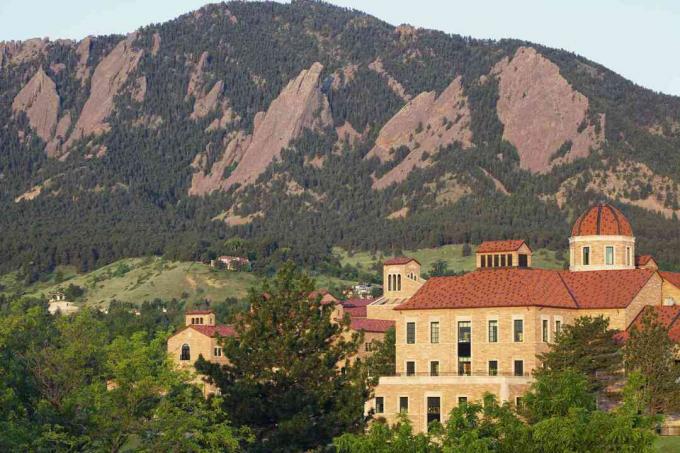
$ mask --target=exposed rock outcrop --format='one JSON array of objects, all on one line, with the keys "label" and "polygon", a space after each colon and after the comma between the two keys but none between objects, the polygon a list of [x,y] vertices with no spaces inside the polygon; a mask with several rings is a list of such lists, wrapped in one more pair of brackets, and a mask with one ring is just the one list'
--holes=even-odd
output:
[{"label": "exposed rock outcrop", "polygon": [[209,56],[208,52],[204,51],[201,55],[197,64],[192,70],[187,88],[187,92],[186,96],[188,97],[193,95],[201,88],[202,84],[203,70],[208,60]]},{"label": "exposed rock outcrop", "polygon": [[27,61],[30,61],[44,55],[50,43],[48,39],[35,38],[22,41],[18,41],[0,42],[0,68],[7,64],[12,64],[17,65]]},{"label": "exposed rock outcrop", "polygon": [[92,41],[91,37],[89,36],[81,41],[76,49],[76,53],[79,58],[76,69],[76,78],[80,80],[83,85],[89,77],[90,73],[90,69],[88,63]]},{"label": "exposed rock outcrop", "polygon": [[50,157],[58,157],[59,151],[61,148],[62,143],[66,140],[67,134],[71,125],[71,114],[67,111],[61,118],[58,123],[56,129],[54,136],[50,142],[46,146],[45,150],[49,158]]},{"label": "exposed rock outcrop", "polygon": [[384,69],[382,60],[379,58],[374,61],[368,65],[368,68],[374,71],[379,74],[387,81],[388,85],[392,91],[404,100],[409,101],[411,97],[406,91],[399,81],[398,81]]},{"label": "exposed rock outcrop", "polygon": [[[511,60],[507,58],[502,60],[493,68],[492,73],[497,75],[499,82],[499,95],[497,110],[499,118],[504,125],[503,137],[515,146],[519,154],[521,167],[534,172],[548,172],[556,163],[572,161],[577,158],[587,156],[591,149],[598,149],[604,141],[604,117],[600,118],[598,127],[588,121],[589,102],[587,97],[572,88],[568,81],[561,76],[558,66],[530,47],[519,47]],[[566,143],[570,143],[571,147],[564,155],[556,159],[555,154]]]},{"label": "exposed rock outcrop", "polygon": [[458,141],[464,148],[472,145],[472,133],[470,127],[470,112],[466,96],[464,95],[460,77],[456,77],[438,97],[434,91],[422,93],[409,102],[382,127],[373,149],[367,154],[366,158],[377,157],[383,162],[392,160],[396,149],[405,145],[409,150],[408,155],[395,167],[372,184],[375,189],[381,189],[393,183],[403,181],[413,169],[429,165],[430,160],[424,157],[426,152],[432,155],[436,154],[441,146],[446,146]]},{"label": "exposed rock outcrop", "polygon": [[304,70],[284,88],[277,98],[272,102],[265,114],[258,116],[255,126],[252,140],[235,170],[224,183],[222,187],[227,188],[236,183],[250,184],[261,174],[274,159],[279,157],[282,149],[289,144],[291,140],[297,138],[305,128],[323,127],[332,124],[332,120],[328,101],[321,91],[320,85],[323,66],[317,62],[312,65],[308,70]]},{"label": "exposed rock outcrop", "polygon": [[118,43],[114,48],[97,66],[93,74],[91,82],[90,95],[83,108],[72,133],[64,147],[69,148],[73,142],[83,137],[100,134],[107,131],[109,127],[106,121],[114,106],[114,97],[118,94],[130,75],[136,68],[143,53],[142,49],[136,50],[133,45],[137,35],[132,34]]},{"label": "exposed rock outcrop", "polygon": [[140,103],[144,101],[147,89],[147,81],[146,76],[139,76],[135,81],[132,92],[132,99]]},{"label": "exposed rock outcrop", "polygon": [[199,153],[191,164],[195,171],[192,178],[192,183],[189,191],[189,195],[203,195],[211,192],[219,188],[224,180],[224,175],[226,169],[234,166],[242,157],[252,140],[251,136],[239,131],[239,132],[231,134],[226,138],[226,147],[220,159],[214,163],[207,173],[206,168],[207,152]]},{"label": "exposed rock outcrop", "polygon": [[28,118],[30,126],[43,141],[48,142],[51,140],[54,129],[57,123],[60,101],[54,81],[49,77],[41,67],[25,86],[21,90],[15,98],[12,104],[12,108],[14,112],[25,112]]},{"label": "exposed rock outcrop", "polygon": [[204,117],[214,110],[218,103],[218,99],[222,92],[225,83],[221,80],[216,82],[210,91],[203,96],[197,96],[191,116],[192,119],[199,119]]},{"label": "exposed rock outcrop", "polygon": [[153,34],[152,41],[152,47],[151,52],[152,56],[156,56],[158,53],[160,49],[161,42],[161,38],[160,34],[157,32]]}]

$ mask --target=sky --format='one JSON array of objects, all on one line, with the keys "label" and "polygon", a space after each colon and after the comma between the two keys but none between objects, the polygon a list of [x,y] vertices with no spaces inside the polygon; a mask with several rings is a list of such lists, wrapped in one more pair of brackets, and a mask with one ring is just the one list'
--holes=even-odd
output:
[{"label": "sky", "polygon": [[[516,38],[571,51],[603,65],[642,86],[668,94],[680,95],[680,0],[409,0],[330,0],[334,4],[359,9],[395,25],[404,23],[477,38]],[[209,0],[0,0],[0,40],[13,40],[39,37],[80,39],[86,36],[116,33],[123,34],[150,23],[163,22],[200,7]]]}]

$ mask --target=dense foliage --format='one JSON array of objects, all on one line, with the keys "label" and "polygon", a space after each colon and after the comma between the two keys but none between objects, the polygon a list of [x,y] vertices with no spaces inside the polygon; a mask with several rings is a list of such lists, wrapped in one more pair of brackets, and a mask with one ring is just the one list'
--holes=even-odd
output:
[{"label": "dense foliage", "polygon": [[[497,117],[498,83],[480,81],[500,59],[512,54],[523,42],[477,40],[428,30],[404,31],[360,12],[309,0],[288,4],[245,2],[211,5],[171,21],[140,28],[134,45],[145,52],[116,103],[108,134],[77,143],[64,160],[46,158],[43,142],[29,131],[27,115],[13,113],[11,105],[18,91],[40,66],[55,82],[60,98],[60,114],[70,111],[75,119],[89,95],[90,86],[75,78],[79,58],[74,47],[58,42],[33,59],[0,68],[0,205],[0,273],[21,268],[30,280],[60,264],[73,264],[85,271],[123,257],[156,254],[185,259],[205,259],[218,251],[223,240],[236,236],[256,241],[263,273],[274,271],[265,258],[280,262],[291,259],[312,269],[330,265],[330,247],[386,251],[454,243],[477,243],[482,240],[523,237],[536,247],[565,248],[569,222],[600,196],[586,189],[593,169],[614,169],[618,161],[629,158],[646,164],[657,174],[670,178],[666,206],[677,206],[680,160],[680,103],[676,98],[650,92],[577,55],[533,45],[560,67],[561,74],[590,100],[590,118],[605,113],[607,146],[599,153],[539,176],[520,169],[516,149],[502,138],[503,126]],[[265,111],[287,82],[316,61],[323,63],[323,90],[328,99],[334,127],[348,123],[364,135],[354,143],[339,145],[335,128],[303,134],[263,176],[257,185],[238,193],[221,193],[201,198],[187,196],[196,155],[205,151],[208,164],[219,158],[226,135],[237,130],[252,131],[256,112]],[[414,171],[404,183],[379,191],[371,190],[372,175],[384,173],[392,164],[364,158],[373,145],[379,129],[405,104],[382,76],[367,67],[377,59],[410,97],[426,91],[440,92],[459,75],[472,112],[473,148],[464,152],[454,144],[440,152],[430,167]],[[638,208],[623,206],[633,223],[641,253],[654,253],[665,266],[680,266],[678,221]],[[207,128],[222,112],[215,111],[198,120],[190,119],[194,98],[186,93],[192,70],[203,51],[209,56],[203,69],[203,86],[210,88],[220,79],[235,120],[223,129]],[[88,64],[94,68],[122,36],[93,37]],[[444,178],[452,175],[472,191],[459,199],[444,203],[436,196],[445,190]],[[242,214],[265,213],[248,225],[230,227],[214,219],[232,208]],[[557,206],[554,196],[563,182],[575,175],[582,175],[578,189],[567,195],[564,206]],[[146,76],[147,89],[143,104],[129,96],[137,76]],[[15,203],[15,198],[40,184],[45,191],[34,200]],[[484,169],[506,186],[509,196],[498,192]],[[99,158],[87,157],[90,148],[103,145],[108,152]],[[291,195],[284,188],[293,181],[305,191]],[[407,218],[388,219],[389,214],[408,207]],[[321,168],[306,164],[312,156],[325,158]],[[156,33],[161,38],[159,50],[151,52]],[[356,67],[352,77],[344,75],[348,67]],[[637,192],[648,190],[631,181]]]}]

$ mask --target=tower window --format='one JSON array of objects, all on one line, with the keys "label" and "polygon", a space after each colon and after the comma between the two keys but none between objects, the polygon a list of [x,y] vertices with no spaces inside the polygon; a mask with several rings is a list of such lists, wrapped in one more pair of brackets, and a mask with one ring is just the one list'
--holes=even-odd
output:
[{"label": "tower window", "polygon": [[629,266],[631,265],[631,247],[626,247],[626,254],[625,259],[626,261],[626,265]]},{"label": "tower window", "polygon": [[588,266],[586,265],[590,265],[590,247],[587,246],[582,248],[582,264]]},{"label": "tower window", "polygon": [[513,265],[513,256],[512,254],[508,254],[507,257],[507,265],[510,267],[514,266]]},{"label": "tower window", "polygon": [[606,258],[606,265],[613,265],[614,263],[614,247],[612,246],[606,246],[605,252]]}]

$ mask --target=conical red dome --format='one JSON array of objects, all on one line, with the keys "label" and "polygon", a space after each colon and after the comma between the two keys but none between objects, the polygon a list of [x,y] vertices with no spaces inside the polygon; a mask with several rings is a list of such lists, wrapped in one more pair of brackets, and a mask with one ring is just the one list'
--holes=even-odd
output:
[{"label": "conical red dome", "polygon": [[633,236],[632,228],[628,220],[620,210],[608,204],[599,204],[592,207],[579,217],[574,224],[572,231],[572,236],[605,235],[610,235]]}]

